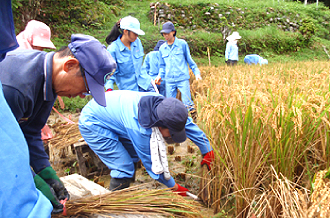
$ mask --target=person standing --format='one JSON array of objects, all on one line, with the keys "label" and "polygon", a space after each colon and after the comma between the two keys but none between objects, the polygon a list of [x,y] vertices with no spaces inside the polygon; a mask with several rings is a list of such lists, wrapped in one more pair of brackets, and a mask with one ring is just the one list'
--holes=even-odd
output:
[{"label": "person standing", "polygon": [[[4,97],[1,80],[0,81],[0,122],[0,147],[1,151],[0,160],[0,217],[31,217],[50,218],[53,207],[49,200],[36,188],[30,168],[28,146],[23,134]],[[11,0],[5,0],[1,2],[0,13],[0,62],[6,57],[6,53],[17,48],[18,46],[15,35],[14,23],[12,13]]]},{"label": "person standing", "polygon": [[107,49],[116,62],[117,66],[116,70],[111,77],[108,78],[104,88],[107,90],[113,90],[115,82],[119,90],[146,91],[154,91],[151,78],[145,71],[141,71],[141,68],[143,60],[144,52],[142,44],[138,36],[146,34],[140,28],[140,22],[135,18],[131,16],[128,16],[121,19],[114,26],[109,34],[106,38],[106,41],[109,45]]},{"label": "person standing", "polygon": [[[157,75],[158,77],[159,69],[159,58],[160,60],[159,53],[159,49],[162,44],[166,42],[163,40],[159,40],[154,48],[155,49],[147,54],[146,54],[142,67],[141,71],[146,71],[148,75],[150,75],[152,79],[156,79]],[[164,96],[166,96],[165,83],[165,81],[161,81],[163,82],[159,85],[157,85],[157,88],[160,94]]]},{"label": "person standing", "polygon": [[237,63],[239,59],[238,55],[238,51],[237,40],[240,39],[241,39],[241,37],[238,32],[234,32],[229,36],[227,38],[228,41],[226,45],[225,56],[225,62],[226,62],[228,66],[232,66],[237,65]]},{"label": "person standing", "polygon": [[203,156],[202,165],[206,164],[210,170],[214,157],[213,150],[205,134],[192,120],[188,115],[186,108],[182,102],[174,98],[166,98],[158,93],[148,92],[140,92],[125,90],[114,90],[116,91],[106,92],[107,107],[102,107],[92,100],[83,108],[79,120],[79,129],[83,137],[90,147],[100,158],[111,171],[111,179],[109,189],[113,191],[129,187],[130,183],[135,171],[134,164],[141,160],[149,175],[156,180],[182,195],[186,195],[187,189],[177,184],[171,176],[168,169],[165,144],[179,143],[185,141],[187,137],[198,146]]},{"label": "person standing", "polygon": [[191,56],[189,47],[186,41],[182,39],[177,38],[176,35],[177,32],[172,22],[169,21],[163,24],[161,32],[166,41],[159,49],[160,55],[160,67],[159,74],[155,80],[155,84],[161,84],[162,77],[166,82],[166,97],[173,97],[175,98],[177,94],[177,90],[180,90],[183,103],[193,118],[197,118],[197,112],[194,103],[191,98],[190,87],[189,81],[190,77],[188,67],[188,63],[197,80],[202,80],[199,69],[194,61]]},{"label": "person standing", "polygon": [[[92,94],[96,102],[106,107],[104,85],[104,79],[116,68],[116,64],[109,53],[104,46],[98,40],[91,36],[80,34],[72,34],[70,44],[56,52],[47,52],[35,50],[31,50],[17,49],[8,53],[7,57],[0,64],[0,80],[3,85],[3,92],[6,100],[11,109],[13,114],[18,122],[28,144],[30,161],[30,165],[33,170],[34,180],[36,186],[51,202],[53,206],[53,211],[60,212],[64,209],[59,200],[69,199],[69,195],[67,191],[54,170],[50,165],[48,156],[44,148],[41,138],[41,129],[45,124],[51,111],[57,95],[71,98],[78,96],[84,98],[86,93]],[[54,189],[54,193],[49,189]]]}]

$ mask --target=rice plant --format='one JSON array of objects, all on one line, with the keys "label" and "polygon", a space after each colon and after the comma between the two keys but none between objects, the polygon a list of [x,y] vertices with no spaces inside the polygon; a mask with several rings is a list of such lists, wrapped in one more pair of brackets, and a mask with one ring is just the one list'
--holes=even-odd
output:
[{"label": "rice plant", "polygon": [[[327,145],[329,137],[329,79],[328,72],[330,62],[299,62],[283,64],[270,64],[266,66],[245,66],[241,65],[234,67],[205,67],[200,69],[203,77],[203,81],[193,82],[192,87],[199,114],[199,124],[209,137],[216,154],[215,167],[212,173],[214,178],[212,184],[213,205],[216,213],[227,208],[234,209],[236,217],[246,217],[250,212],[250,206],[256,197],[273,185],[276,180],[271,170],[271,165],[276,172],[296,184],[309,189],[314,173],[318,170],[327,168],[329,164],[329,150]],[[274,209],[274,213],[279,210]]]}]

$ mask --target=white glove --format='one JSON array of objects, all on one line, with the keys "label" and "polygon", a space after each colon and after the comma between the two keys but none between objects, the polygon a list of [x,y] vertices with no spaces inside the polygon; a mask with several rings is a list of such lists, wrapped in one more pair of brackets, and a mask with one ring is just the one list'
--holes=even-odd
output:
[{"label": "white glove", "polygon": [[195,78],[196,76],[196,80],[202,80],[202,79],[201,75],[196,75]]}]

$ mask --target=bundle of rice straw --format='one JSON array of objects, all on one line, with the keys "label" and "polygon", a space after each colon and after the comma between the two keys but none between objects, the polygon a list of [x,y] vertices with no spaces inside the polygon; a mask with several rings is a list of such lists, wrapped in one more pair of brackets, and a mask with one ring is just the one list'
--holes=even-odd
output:
[{"label": "bundle of rice straw", "polygon": [[79,128],[77,123],[71,124],[67,124],[59,122],[52,125],[52,128],[55,133],[55,137],[49,140],[49,144],[54,147],[58,149],[64,148],[78,142],[82,137],[80,133]]},{"label": "bundle of rice straw", "polygon": [[[135,190],[137,186],[104,194],[74,201],[68,201],[66,204],[67,215],[77,217],[93,215],[99,215],[104,216],[132,214],[139,215],[154,216],[156,215],[164,217],[203,217],[201,213],[201,206],[198,202],[184,198],[178,194],[174,193],[167,189],[146,190],[146,189]],[[61,215],[57,217],[63,217]]]}]

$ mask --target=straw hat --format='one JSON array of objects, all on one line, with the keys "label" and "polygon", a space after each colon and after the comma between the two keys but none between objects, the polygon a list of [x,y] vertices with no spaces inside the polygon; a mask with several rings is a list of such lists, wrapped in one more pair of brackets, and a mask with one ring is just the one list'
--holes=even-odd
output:
[{"label": "straw hat", "polygon": [[241,39],[241,37],[238,32],[234,31],[236,32],[234,32],[229,36],[227,38],[228,41],[236,40]]}]

